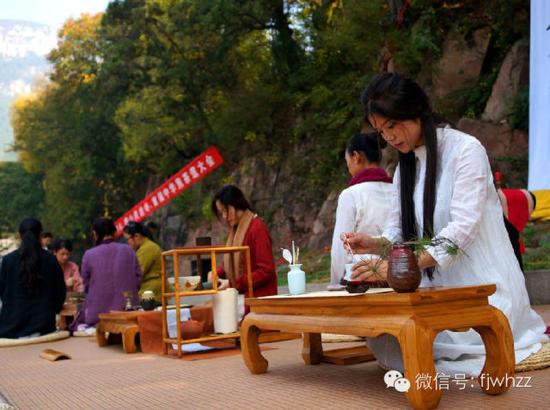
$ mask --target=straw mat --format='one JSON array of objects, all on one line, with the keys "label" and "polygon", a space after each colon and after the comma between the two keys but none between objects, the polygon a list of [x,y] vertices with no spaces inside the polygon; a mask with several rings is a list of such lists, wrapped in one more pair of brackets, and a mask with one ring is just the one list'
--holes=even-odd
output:
[{"label": "straw mat", "polygon": [[69,331],[57,331],[48,334],[32,338],[20,339],[16,339],[0,338],[0,348],[5,347],[19,346],[26,345],[48,342],[65,339],[69,337]]},{"label": "straw mat", "polygon": [[74,337],[95,337],[96,333],[95,332],[91,333],[88,333],[84,331],[74,331],[72,335]]},{"label": "straw mat", "polygon": [[550,341],[542,343],[541,349],[537,352],[532,354],[528,357],[519,363],[515,367],[515,372],[525,372],[534,370],[538,370],[550,367]]},{"label": "straw mat", "polygon": [[322,333],[321,335],[321,339],[323,343],[334,343],[351,342],[362,341],[367,340],[363,337],[362,337],[351,335],[336,334],[328,333]]},{"label": "straw mat", "polygon": [[[179,358],[188,361],[193,361],[218,358],[223,357],[237,355],[241,355],[241,349],[233,343],[221,341],[210,341],[202,344],[206,346],[212,347],[215,349],[193,353],[184,353]],[[165,357],[178,358],[177,353],[177,351],[172,349]],[[261,351],[277,350],[276,348],[264,346],[260,346]]]}]

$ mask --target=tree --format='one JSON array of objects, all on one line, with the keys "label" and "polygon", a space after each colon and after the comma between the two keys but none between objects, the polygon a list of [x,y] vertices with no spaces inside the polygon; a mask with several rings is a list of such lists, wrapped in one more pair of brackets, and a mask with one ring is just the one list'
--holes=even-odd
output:
[{"label": "tree", "polygon": [[0,162],[0,197],[4,199],[0,203],[0,236],[17,232],[18,227],[21,220],[26,217],[39,217],[41,205],[43,201],[44,193],[39,176],[33,175],[25,171],[21,164],[13,162]]}]

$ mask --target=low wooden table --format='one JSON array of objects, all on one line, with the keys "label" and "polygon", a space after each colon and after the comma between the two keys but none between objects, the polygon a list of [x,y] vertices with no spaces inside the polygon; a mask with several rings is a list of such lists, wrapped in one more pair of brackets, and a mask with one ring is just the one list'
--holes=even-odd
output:
[{"label": "low wooden table", "polygon": [[[258,298],[246,300],[252,310],[244,319],[241,329],[241,341],[243,358],[250,371],[255,374],[265,373],[269,364],[261,354],[258,344],[258,338],[262,329],[274,329],[283,331],[303,333],[303,359],[306,364],[319,364],[323,355],[320,332],[373,337],[385,334],[395,335],[400,344],[403,357],[404,375],[410,382],[411,387],[405,395],[415,409],[431,409],[438,406],[442,393],[436,384],[436,374],[433,357],[433,342],[437,333],[443,330],[466,331],[472,328],[481,335],[486,348],[486,361],[482,373],[495,379],[514,375],[514,351],[513,338],[507,319],[501,311],[488,304],[488,296],[495,292],[496,285],[485,285],[459,288],[424,288],[412,293],[385,293],[341,296]],[[509,389],[507,383],[490,385],[486,383],[480,385],[486,394],[499,394]],[[420,375],[427,375],[420,387],[415,382]]]},{"label": "low wooden table", "polygon": [[124,312],[126,311],[112,311],[108,313],[99,314],[100,321],[96,327],[96,339],[99,346],[108,346],[108,341],[105,333],[114,334],[121,334],[124,353],[135,353],[136,351],[135,337],[139,332],[137,317],[140,312],[136,311]]}]

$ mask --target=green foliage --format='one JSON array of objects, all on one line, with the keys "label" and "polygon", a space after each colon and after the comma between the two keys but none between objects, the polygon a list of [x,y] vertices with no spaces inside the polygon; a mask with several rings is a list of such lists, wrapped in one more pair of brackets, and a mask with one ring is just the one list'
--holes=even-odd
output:
[{"label": "green foliage", "polygon": [[541,240],[538,248],[529,251],[525,254],[523,259],[524,265],[524,270],[528,271],[531,270],[535,270],[550,269],[550,238],[546,237],[548,238]]},{"label": "green foliage", "polygon": [[434,7],[430,2],[424,2],[420,1],[410,6],[417,8],[419,14],[409,30],[401,32],[396,46],[395,61],[399,71],[413,77],[419,74],[423,68],[432,76],[434,70],[430,66],[426,67],[426,62],[433,61],[441,55],[444,36],[445,31],[441,30],[441,23]]},{"label": "green foliage", "polygon": [[40,211],[40,206],[44,197],[44,193],[39,176],[28,174],[19,163],[7,162],[0,162],[0,198],[4,198],[0,203],[0,236],[16,233],[21,220],[26,217],[39,217]]},{"label": "green foliage", "polygon": [[119,134],[112,120],[117,95],[107,93],[108,89],[98,75],[101,61],[100,51],[102,40],[96,36],[100,17],[83,15],[80,20],[69,20],[60,32],[59,46],[49,56],[54,68],[51,74],[51,81],[37,90],[33,95],[21,98],[13,105],[12,120],[15,136],[15,148],[22,163],[28,171],[42,175],[45,192],[45,201],[41,217],[45,225],[57,234],[75,238],[84,238],[93,219],[99,215],[119,214],[126,209],[135,194],[132,190],[141,176],[123,156]]},{"label": "green foliage", "polygon": [[[105,213],[117,218],[142,197],[152,181],[163,181],[208,146],[216,144],[225,160],[225,165],[177,199],[172,209],[194,223],[208,215],[208,204],[212,191],[228,180],[239,184],[237,167],[244,158],[255,157],[257,169],[269,169],[292,178],[278,179],[262,194],[268,208],[260,210],[268,219],[279,209],[284,199],[273,197],[282,183],[286,192],[301,192],[295,199],[314,206],[322,201],[330,191],[341,188],[346,175],[341,154],[347,140],[361,128],[363,120],[358,97],[369,79],[383,68],[385,55],[393,56],[398,70],[410,75],[432,74],[435,61],[440,56],[445,35],[457,21],[468,21],[468,34],[480,24],[489,24],[493,30],[494,51],[478,84],[462,97],[468,115],[479,115],[490,90],[503,54],[514,40],[525,35],[525,29],[509,22],[525,23],[527,7],[519,0],[493,0],[479,4],[475,2],[415,0],[407,10],[405,21],[399,28],[392,22],[387,0],[120,0],[110,3],[105,14],[69,20],[59,34],[58,47],[48,56],[52,65],[51,80],[13,106],[12,117],[18,157],[26,170],[41,177],[46,194],[40,215],[55,233],[82,239],[94,218]],[[521,118],[519,107],[512,116]]]},{"label": "green foliage", "polygon": [[519,91],[512,104],[509,110],[508,115],[508,120],[511,127],[523,130],[528,132],[529,116],[529,90],[530,89],[526,88]]},{"label": "green foliage", "polygon": [[[330,280],[330,266],[331,264],[330,253],[314,249],[300,248],[300,262],[303,266],[302,267],[306,274],[306,283],[325,283]],[[288,276],[289,268],[288,263],[282,263],[276,266],[276,270],[278,278],[278,286],[288,286]],[[275,252],[276,258],[280,256],[280,252]]]},{"label": "green foliage", "polygon": [[522,233],[522,237],[526,247],[526,251],[523,256],[524,270],[528,271],[529,270],[550,269],[550,221],[539,221],[535,222],[529,222]]},{"label": "green foliage", "polygon": [[491,94],[493,86],[497,76],[496,70],[494,73],[480,76],[474,85],[458,90],[449,96],[449,101],[452,101],[452,105],[459,115],[471,118],[478,118],[483,112],[487,102]]}]

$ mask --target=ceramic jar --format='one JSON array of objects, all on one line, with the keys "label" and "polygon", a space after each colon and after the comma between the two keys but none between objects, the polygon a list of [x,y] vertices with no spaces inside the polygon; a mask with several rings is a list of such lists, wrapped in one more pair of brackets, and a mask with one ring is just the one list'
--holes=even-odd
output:
[{"label": "ceramic jar", "polygon": [[140,303],[142,307],[145,311],[150,311],[156,308],[157,307],[157,303],[155,299],[154,298],[154,292],[149,290],[147,290],[142,293]]},{"label": "ceramic jar", "polygon": [[416,257],[410,246],[398,244],[393,246],[388,258],[388,268],[387,279],[389,286],[399,293],[405,293],[414,292],[420,284],[421,280],[421,273],[418,267]]},{"label": "ceramic jar", "polygon": [[305,272],[301,268],[302,264],[289,264],[291,270],[288,273],[288,287],[290,295],[297,295],[305,293],[305,282],[306,284],[305,276]]},{"label": "ceramic jar", "polygon": [[192,339],[199,338],[202,334],[204,330],[204,326],[203,322],[198,321],[190,319],[181,323],[181,329],[182,339]]}]

